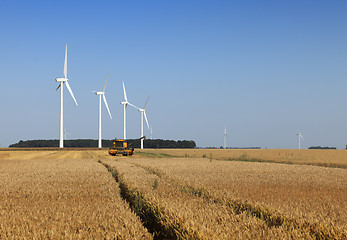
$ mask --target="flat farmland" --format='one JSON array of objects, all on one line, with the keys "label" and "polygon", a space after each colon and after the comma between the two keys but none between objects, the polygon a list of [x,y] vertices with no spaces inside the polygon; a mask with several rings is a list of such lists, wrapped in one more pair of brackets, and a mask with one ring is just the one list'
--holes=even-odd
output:
[{"label": "flat farmland", "polygon": [[220,160],[235,161],[258,162],[268,162],[292,164],[311,165],[343,168],[347,168],[347,150],[330,150],[302,149],[300,150],[296,149],[147,149],[139,151],[142,156],[149,156],[153,155],[156,157],[163,157],[167,156],[195,158],[204,158]]},{"label": "flat farmland", "polygon": [[204,150],[138,150],[133,157],[109,156],[106,150],[90,150],[84,151],[0,151],[0,238],[48,238],[93,239],[98,238],[117,239],[347,239],[347,172],[345,168],[344,151],[324,150],[271,150],[222,150],[218,149]]},{"label": "flat farmland", "polygon": [[117,238],[130,239],[152,239],[151,235],[143,226],[140,220],[130,209],[128,204],[120,197],[118,185],[104,167],[92,159],[85,153],[81,151],[19,151],[11,152],[0,152],[0,239],[113,239]]}]

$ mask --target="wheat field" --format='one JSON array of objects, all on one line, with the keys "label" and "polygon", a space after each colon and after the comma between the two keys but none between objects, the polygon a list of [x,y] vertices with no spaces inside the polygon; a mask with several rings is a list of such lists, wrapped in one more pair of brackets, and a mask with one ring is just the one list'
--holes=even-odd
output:
[{"label": "wheat field", "polygon": [[242,239],[347,239],[347,170],[343,167],[345,163],[343,151],[321,150],[271,150],[222,150],[218,149],[204,150],[197,149],[191,150],[136,150],[133,157],[109,156],[106,150],[99,151],[90,149],[85,151],[0,151],[0,239],[36,238],[63,239]]},{"label": "wheat field", "polygon": [[144,149],[137,152],[144,157],[154,155],[158,157],[161,153],[163,157],[168,156],[195,158],[210,158],[218,160],[235,161],[266,162],[282,163],[291,164],[311,165],[331,167],[347,168],[347,150],[331,150],[303,149],[299,150],[297,149]]},{"label": "wheat field", "polygon": [[130,239],[152,239],[151,234],[144,228],[139,219],[130,209],[127,203],[120,197],[118,185],[104,167],[81,151],[19,151],[17,152],[0,152],[0,239],[105,239],[113,239],[117,238]]}]

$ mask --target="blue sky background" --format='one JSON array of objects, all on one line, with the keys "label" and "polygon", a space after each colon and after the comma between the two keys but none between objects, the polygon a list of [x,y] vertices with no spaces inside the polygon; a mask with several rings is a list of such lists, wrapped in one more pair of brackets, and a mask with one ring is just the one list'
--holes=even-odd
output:
[{"label": "blue sky background", "polygon": [[[5,147],[20,140],[37,139],[59,139],[59,92],[55,91],[57,84],[54,78],[63,76],[63,69],[65,44],[68,43],[68,78],[78,103],[77,108],[65,88],[64,95],[64,124],[70,138],[98,138],[98,97],[89,91],[101,90],[108,73],[110,72],[106,95],[114,120],[110,120],[103,105],[103,139],[122,138],[123,115],[121,102],[123,98],[121,80],[125,81],[129,101],[138,106],[142,106],[151,94],[147,109],[148,120],[153,127],[153,138],[174,139],[192,139],[201,147],[223,145],[224,124],[228,129],[228,146],[259,146],[263,148],[297,148],[298,143],[296,133],[301,132],[306,140],[301,144],[305,148],[316,145],[344,148],[347,143],[347,69],[347,1],[112,1],[14,1],[2,0],[0,4],[0,55],[1,85],[0,146]],[[140,112],[128,107],[128,138],[137,138],[140,134]],[[145,135],[150,136],[146,128]]]}]

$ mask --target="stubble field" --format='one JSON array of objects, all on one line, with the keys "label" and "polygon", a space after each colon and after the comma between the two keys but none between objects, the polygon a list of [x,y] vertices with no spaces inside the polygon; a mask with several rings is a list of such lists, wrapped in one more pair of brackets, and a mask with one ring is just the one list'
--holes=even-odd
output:
[{"label": "stubble field", "polygon": [[133,157],[110,157],[106,150],[98,151],[90,149],[86,151],[0,151],[0,238],[46,238],[93,239],[97,238],[114,239],[292,239],[347,239],[347,184],[346,155],[344,151],[320,150],[168,150],[138,150]]}]

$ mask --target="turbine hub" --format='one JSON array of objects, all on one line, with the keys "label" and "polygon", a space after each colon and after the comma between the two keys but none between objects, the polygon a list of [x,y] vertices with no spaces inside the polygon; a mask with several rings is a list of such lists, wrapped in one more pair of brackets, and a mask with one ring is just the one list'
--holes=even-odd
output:
[{"label": "turbine hub", "polygon": [[65,82],[69,79],[65,78],[56,78],[56,80],[55,78],[56,82]]}]

